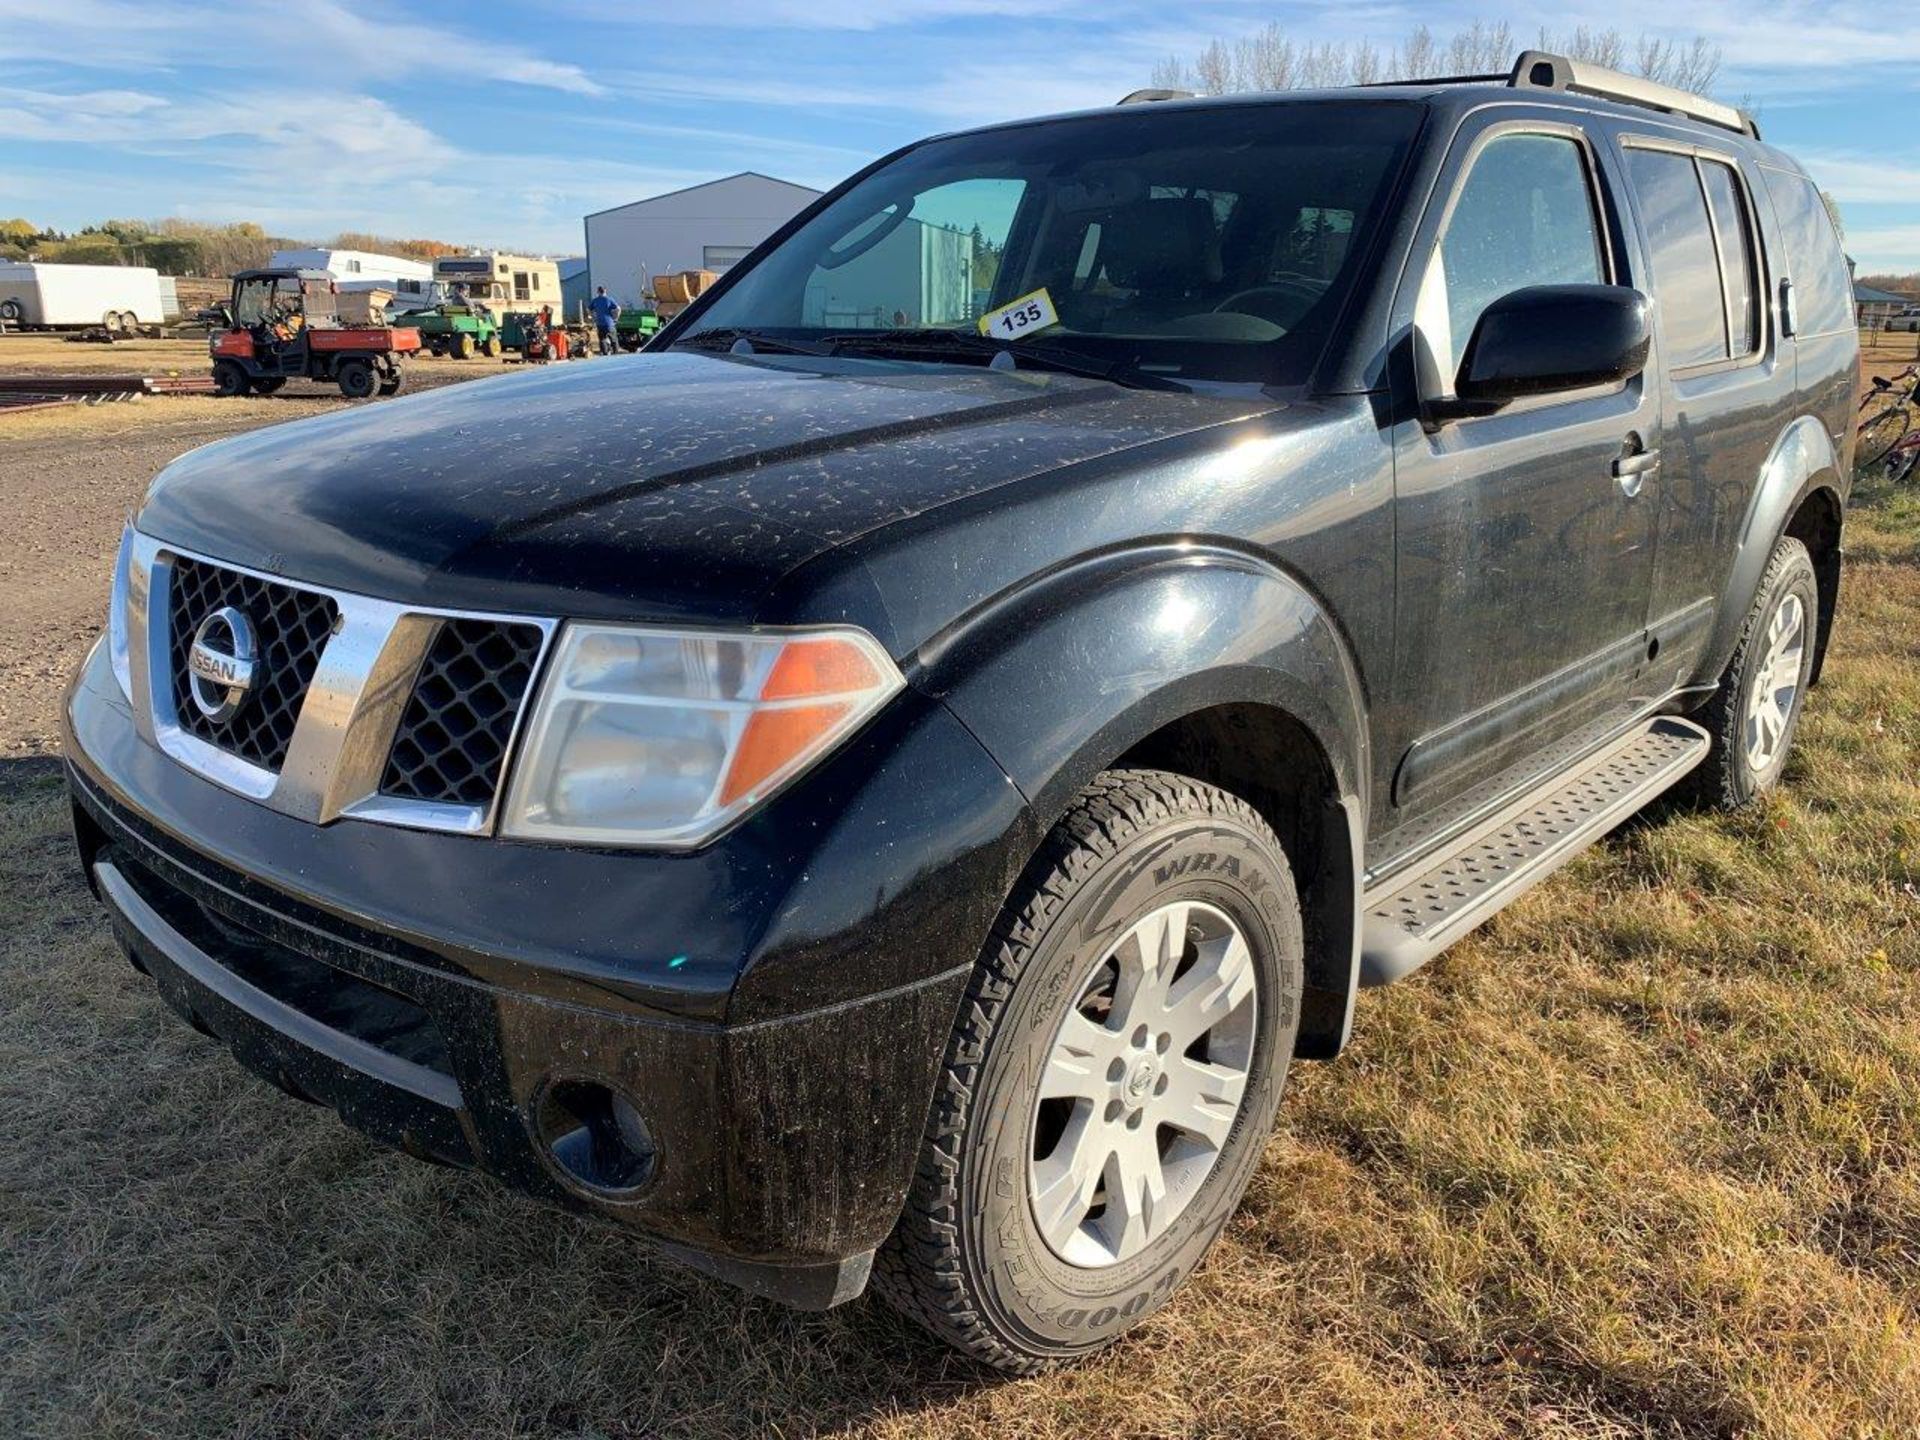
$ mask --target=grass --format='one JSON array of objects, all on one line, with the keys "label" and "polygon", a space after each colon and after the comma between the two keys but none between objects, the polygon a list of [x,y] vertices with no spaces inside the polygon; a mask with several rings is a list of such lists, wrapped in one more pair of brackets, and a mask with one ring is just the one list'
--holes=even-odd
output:
[{"label": "grass", "polygon": [[118,956],[72,865],[57,777],[44,760],[0,766],[0,1406],[15,1432],[49,1436],[435,1434],[467,1436],[844,1435],[863,1437],[1153,1435],[1352,1437],[1906,1437],[1920,1433],[1920,495],[1865,494],[1849,523],[1851,566],[1825,683],[1814,693],[1784,788],[1747,813],[1719,817],[1667,802],[1596,848],[1414,980],[1364,999],[1352,1048],[1335,1064],[1299,1067],[1248,1202],[1185,1294],[1117,1350],[1077,1369],[1015,1383],[982,1375],[864,1301],[824,1316],[796,1316],[655,1261],[621,1235],[531,1206],[478,1179],[396,1158],[241,1073],[216,1046],[182,1027]]}]

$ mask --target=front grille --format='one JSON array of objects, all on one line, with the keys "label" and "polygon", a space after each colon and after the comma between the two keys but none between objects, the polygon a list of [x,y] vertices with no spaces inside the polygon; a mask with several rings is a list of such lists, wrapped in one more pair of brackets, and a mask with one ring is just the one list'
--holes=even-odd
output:
[{"label": "front grille", "polygon": [[[338,620],[338,606],[330,597],[177,555],[172,561],[168,611],[170,671],[175,715],[181,729],[203,741],[277,774],[285,761],[300,711],[324,647]],[[246,615],[254,627],[258,652],[255,684],[236,713],[223,720],[211,720],[194,704],[186,661],[196,631],[209,612],[229,604]]]},{"label": "front grille", "polygon": [[451,617],[442,622],[421,665],[411,697],[399,723],[380,788],[385,796],[486,808],[493,799],[516,717],[530,685],[543,639],[539,625]]}]

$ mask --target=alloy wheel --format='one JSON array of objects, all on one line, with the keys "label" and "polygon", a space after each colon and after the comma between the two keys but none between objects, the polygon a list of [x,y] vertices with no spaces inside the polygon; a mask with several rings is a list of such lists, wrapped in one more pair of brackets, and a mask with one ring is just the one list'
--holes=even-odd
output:
[{"label": "alloy wheel", "polygon": [[1768,623],[1766,648],[1748,702],[1744,726],[1745,753],[1749,766],[1756,775],[1765,773],[1780,758],[1799,695],[1804,651],[1807,637],[1806,608],[1799,595],[1790,592],[1784,595]]},{"label": "alloy wheel", "polygon": [[1224,912],[1208,904],[1182,901],[1160,906],[1135,923],[1092,969],[1052,1041],[1036,1100],[1028,1165],[1029,1198],[1038,1231],[1056,1257],[1081,1268],[1101,1268],[1130,1259],[1167,1232],[1195,1197],[1216,1164],[1240,1113],[1250,1078],[1259,999],[1256,965],[1243,932]]}]

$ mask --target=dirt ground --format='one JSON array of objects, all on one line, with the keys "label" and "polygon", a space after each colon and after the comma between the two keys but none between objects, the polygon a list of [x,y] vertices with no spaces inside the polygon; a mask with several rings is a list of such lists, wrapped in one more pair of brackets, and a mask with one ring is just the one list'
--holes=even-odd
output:
[{"label": "dirt ground", "polygon": [[[242,431],[339,407],[346,403],[332,387],[298,381],[272,398],[157,397],[125,402],[66,406],[0,417],[0,613],[11,622],[0,628],[0,757],[53,753],[59,688],[102,623],[108,576],[122,521],[161,466],[190,449]],[[0,376],[33,373],[203,374],[208,369],[204,341],[130,341],[110,345],[72,343],[50,336],[0,335]],[[409,387],[418,389],[503,373],[500,360],[429,359],[410,365]]]},{"label": "dirt ground", "polygon": [[1920,490],[1860,492],[1848,524],[1850,565],[1833,651],[1780,792],[1732,817],[1669,801],[1640,817],[1407,984],[1364,996],[1351,1049],[1335,1063],[1298,1066],[1243,1209],[1184,1294],[1112,1353],[1056,1374],[1013,1382],[970,1368],[865,1299],[825,1315],[800,1316],[691,1275],[605,1227],[542,1210],[481,1179],[397,1157],[242,1072],[221,1047],[184,1027],[119,955],[75,867],[52,742],[59,687],[100,622],[119,521],[164,459],[221,434],[339,402],[291,397],[259,402],[173,401],[0,420],[0,1040],[0,1434],[51,1437],[430,1435],[628,1440],[659,1436],[1034,1437],[1133,1436],[1755,1440],[1888,1440],[1920,1434]]}]

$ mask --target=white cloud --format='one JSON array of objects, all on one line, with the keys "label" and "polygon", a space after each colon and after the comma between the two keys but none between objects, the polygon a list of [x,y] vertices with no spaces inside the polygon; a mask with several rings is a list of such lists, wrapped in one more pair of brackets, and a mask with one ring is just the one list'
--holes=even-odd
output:
[{"label": "white cloud", "polygon": [[1920,223],[1850,231],[1846,237],[1846,250],[1855,258],[1859,274],[1920,272]]},{"label": "white cloud", "polygon": [[1818,185],[1832,193],[1838,201],[1848,204],[1912,203],[1920,199],[1920,163],[1894,156],[1870,156],[1811,148],[1796,150],[1796,156]]},{"label": "white cloud", "polygon": [[125,70],[162,70],[188,65],[250,70],[298,58],[317,76],[346,75],[361,79],[413,77],[448,60],[452,72],[584,95],[599,95],[604,89],[578,65],[551,60],[476,32],[432,26],[387,16],[369,19],[349,10],[337,0],[306,0],[292,9],[273,5],[210,5],[184,0],[0,0],[0,57],[15,63],[33,61]]}]

